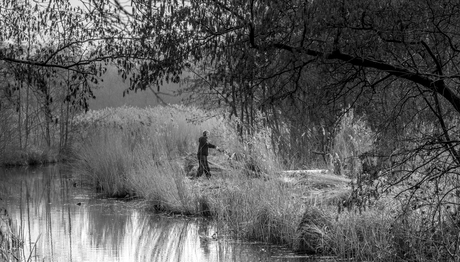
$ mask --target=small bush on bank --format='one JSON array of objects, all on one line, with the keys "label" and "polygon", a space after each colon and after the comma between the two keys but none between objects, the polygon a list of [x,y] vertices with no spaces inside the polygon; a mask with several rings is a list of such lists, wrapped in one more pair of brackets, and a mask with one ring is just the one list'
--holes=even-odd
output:
[{"label": "small bush on bank", "polygon": [[391,238],[394,257],[394,260],[417,261],[459,261],[460,257],[459,243],[460,229],[458,221],[458,215],[442,207],[438,206],[434,211],[424,207],[415,209],[403,207],[403,210],[399,210],[398,215],[392,222],[389,234]]},{"label": "small bush on bank", "polygon": [[327,213],[315,206],[307,206],[304,211],[301,219],[298,225],[296,232],[296,237],[294,240],[294,249],[300,252],[312,254],[325,253],[330,253],[331,250],[328,244],[327,239],[328,234],[332,226],[332,220]]},{"label": "small bush on bank", "polygon": [[360,173],[362,168],[359,160],[359,156],[374,149],[374,143],[376,135],[371,129],[366,120],[356,115],[352,109],[351,109],[343,115],[340,121],[340,125],[337,133],[334,138],[333,146],[331,154],[332,156],[330,165],[335,174],[340,175],[346,175],[350,177],[353,177]]}]

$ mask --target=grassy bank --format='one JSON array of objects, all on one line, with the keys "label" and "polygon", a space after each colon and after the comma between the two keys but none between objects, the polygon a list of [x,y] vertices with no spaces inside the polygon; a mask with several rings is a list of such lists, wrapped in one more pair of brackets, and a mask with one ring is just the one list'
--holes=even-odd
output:
[{"label": "grassy bank", "polygon": [[[338,209],[349,197],[346,179],[332,179],[330,175],[317,173],[297,176],[280,171],[267,139],[268,132],[260,132],[244,143],[237,139],[232,125],[220,117],[210,117],[199,109],[184,107],[159,107],[150,109],[122,108],[91,112],[77,119],[76,125],[81,129],[81,136],[74,149],[76,153],[75,170],[108,196],[123,197],[135,196],[144,199],[149,208],[159,211],[189,215],[208,216],[215,220],[221,229],[221,234],[243,239],[285,245],[295,250],[310,253],[331,255],[363,261],[417,261],[447,259],[451,250],[435,241],[436,234],[423,231],[426,226],[421,214],[416,212],[402,212],[401,205],[387,197],[373,203],[365,210],[349,209]],[[212,150],[209,158],[213,168],[213,177],[209,180],[203,178],[191,180],[186,176],[190,165],[195,165],[196,140],[204,129],[211,131],[211,142],[227,150],[233,157]],[[439,248],[425,248],[433,244]]]}]

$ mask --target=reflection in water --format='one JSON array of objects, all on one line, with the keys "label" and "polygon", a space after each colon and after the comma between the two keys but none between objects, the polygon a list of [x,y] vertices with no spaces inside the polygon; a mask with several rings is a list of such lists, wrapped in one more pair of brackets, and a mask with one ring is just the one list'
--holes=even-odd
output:
[{"label": "reflection in water", "polygon": [[175,219],[146,213],[133,207],[133,203],[129,203],[107,199],[97,199],[92,191],[75,184],[71,178],[71,173],[59,166],[49,166],[35,169],[0,169],[0,207],[5,207],[9,212],[18,234],[24,241],[24,248],[22,256],[26,260],[30,257],[32,261],[70,261],[74,262],[91,261],[103,262],[146,261],[272,261],[307,261],[303,257],[288,258],[286,252],[268,248],[263,245],[236,243],[211,238],[216,231],[208,222],[191,219]]}]

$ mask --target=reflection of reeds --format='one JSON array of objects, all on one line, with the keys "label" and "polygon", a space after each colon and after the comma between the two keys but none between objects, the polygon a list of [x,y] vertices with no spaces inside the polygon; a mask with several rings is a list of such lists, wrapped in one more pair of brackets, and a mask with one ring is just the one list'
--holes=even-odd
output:
[{"label": "reflection of reeds", "polygon": [[0,210],[0,261],[30,261],[21,258],[21,253],[23,249],[23,240],[15,232],[13,223],[6,209],[2,207]]},{"label": "reflection of reeds", "polygon": [[142,213],[135,211],[128,216],[118,216],[107,223],[108,218],[103,215],[108,213],[96,208],[87,213],[90,220],[91,227],[87,228],[87,235],[91,237],[91,242],[96,246],[100,246],[108,247],[106,252],[112,252],[111,257],[129,257],[131,261],[201,261],[193,258],[200,254],[199,248],[198,237],[196,233],[196,227],[197,223],[190,223],[189,221],[173,219],[159,216],[146,216]]},{"label": "reflection of reeds", "polygon": [[[55,179],[58,174],[61,175],[59,166],[46,166],[46,167],[22,169],[12,169],[8,170],[8,174],[5,178],[7,187],[1,188],[5,196],[9,198],[6,204],[9,209],[11,208],[12,224],[13,231],[17,237],[19,245],[17,256],[15,261],[31,261],[37,257],[37,253],[47,249],[53,254],[54,237],[52,233],[55,226],[51,217],[53,212],[51,205],[62,205],[67,199],[63,197],[65,188],[60,187],[68,180],[63,177],[60,179]],[[42,224],[38,233],[36,230],[38,224]],[[37,216],[44,217],[38,221]],[[13,204],[8,206],[11,200]]]}]

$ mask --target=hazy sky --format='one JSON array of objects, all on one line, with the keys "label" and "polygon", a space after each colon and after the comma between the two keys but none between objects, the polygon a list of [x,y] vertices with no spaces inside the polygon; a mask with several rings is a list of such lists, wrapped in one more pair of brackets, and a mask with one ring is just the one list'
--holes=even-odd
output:
[{"label": "hazy sky", "polygon": [[[136,93],[132,91],[123,97],[123,91],[127,89],[130,81],[123,82],[122,78],[117,73],[117,69],[109,69],[103,77],[104,81],[101,83],[100,88],[93,90],[96,99],[90,101],[89,105],[91,109],[100,109],[108,107],[117,107],[125,105],[140,107],[154,106],[160,103],[160,102],[153,92],[149,89],[143,91],[139,91]],[[181,101],[181,97],[173,96],[174,92],[180,88],[179,84],[165,84],[159,88],[162,93],[168,93],[172,95],[159,95],[165,103],[178,103]],[[154,91],[158,90],[155,86]]]},{"label": "hazy sky", "polygon": [[[99,88],[93,90],[96,99],[89,102],[90,109],[100,109],[108,107],[117,107],[125,105],[140,107],[154,106],[160,103],[159,99],[150,89],[144,90],[146,91],[131,92],[123,97],[123,91],[127,89],[128,85],[128,82],[123,82],[122,78],[118,75],[116,70],[108,70],[103,79],[104,79]],[[174,92],[180,88],[179,84],[170,84],[172,83],[163,85],[159,90],[163,93],[168,93],[172,95],[160,95],[160,98],[167,103],[179,103],[182,99],[179,97],[173,96]],[[72,5],[84,8],[85,4],[89,5],[92,0],[69,0]],[[126,10],[130,11],[130,0],[117,0]],[[111,0],[113,3],[115,0]]]}]

